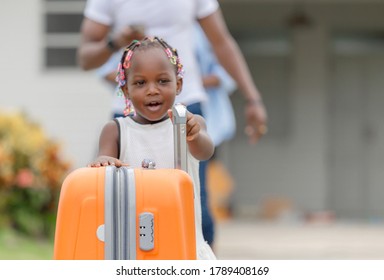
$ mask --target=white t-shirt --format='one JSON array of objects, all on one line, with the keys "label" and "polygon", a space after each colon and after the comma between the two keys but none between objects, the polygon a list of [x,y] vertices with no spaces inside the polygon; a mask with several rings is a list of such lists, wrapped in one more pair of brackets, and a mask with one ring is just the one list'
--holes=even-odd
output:
[{"label": "white t-shirt", "polygon": [[141,25],[145,26],[145,34],[151,36],[157,36],[162,38],[173,47],[178,50],[185,72],[182,94],[178,95],[176,101],[189,105],[198,102],[203,102],[207,100],[207,96],[202,84],[202,81],[195,55],[194,26],[196,19],[204,18],[217,10],[219,6],[217,0],[88,0],[85,9],[84,15],[88,18],[99,23],[111,26],[112,33],[116,33],[124,27],[130,25]]}]

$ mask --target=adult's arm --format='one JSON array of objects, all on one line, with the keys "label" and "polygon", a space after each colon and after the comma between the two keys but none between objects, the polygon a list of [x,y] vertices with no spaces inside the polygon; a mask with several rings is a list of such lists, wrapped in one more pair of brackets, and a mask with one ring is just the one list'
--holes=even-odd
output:
[{"label": "adult's arm", "polygon": [[[91,70],[99,67],[109,59],[114,52],[130,44],[135,39],[142,39],[145,35],[143,30],[134,26],[127,26],[124,28],[113,37],[109,38],[110,26],[102,24],[85,17],[81,26],[81,41],[77,53],[78,63],[83,70]],[[113,48],[110,44],[108,47],[108,41],[112,40]]]},{"label": "adult's arm", "polygon": [[256,143],[258,140],[266,131],[267,114],[262,99],[262,97],[254,82],[242,53],[237,43],[228,30],[220,9],[217,10],[217,11],[204,18],[200,19],[199,22],[211,44],[214,51],[220,63],[233,78],[237,84],[246,101],[245,106],[245,112],[247,125],[246,132],[248,135],[251,143]]},{"label": "adult's arm", "polygon": [[107,36],[111,27],[101,24],[87,18],[84,18],[81,27],[81,40],[80,45],[77,51],[77,56],[80,67],[84,70],[89,70],[94,69],[100,66],[107,61],[113,52],[107,45]]}]

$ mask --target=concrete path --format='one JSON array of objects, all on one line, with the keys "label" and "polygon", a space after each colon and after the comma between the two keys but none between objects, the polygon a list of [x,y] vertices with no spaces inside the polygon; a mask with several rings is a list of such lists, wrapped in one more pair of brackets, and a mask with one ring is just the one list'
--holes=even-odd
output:
[{"label": "concrete path", "polygon": [[306,260],[369,260],[373,259],[380,260],[384,260],[384,224],[342,223],[344,222],[337,222],[325,224],[317,224],[299,223],[295,224],[279,223],[270,223],[245,220],[229,220],[218,224],[217,229],[217,234],[215,251],[218,259],[270,260],[283,259],[287,260],[291,259]]}]

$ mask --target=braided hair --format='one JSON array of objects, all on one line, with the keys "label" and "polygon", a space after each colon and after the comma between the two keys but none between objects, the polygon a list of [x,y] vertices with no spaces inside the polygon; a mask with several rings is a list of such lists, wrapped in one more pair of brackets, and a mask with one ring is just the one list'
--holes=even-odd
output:
[{"label": "braided hair", "polygon": [[175,67],[176,73],[178,77],[183,78],[184,73],[183,66],[181,62],[180,58],[176,49],[171,47],[169,44],[162,39],[158,37],[147,37],[140,41],[136,40],[132,40],[131,44],[126,47],[121,58],[117,71],[116,82],[118,83],[120,90],[126,83],[126,70],[130,68],[131,64],[131,60],[133,55],[136,50],[155,47],[159,47],[163,48],[166,54],[170,61]]}]

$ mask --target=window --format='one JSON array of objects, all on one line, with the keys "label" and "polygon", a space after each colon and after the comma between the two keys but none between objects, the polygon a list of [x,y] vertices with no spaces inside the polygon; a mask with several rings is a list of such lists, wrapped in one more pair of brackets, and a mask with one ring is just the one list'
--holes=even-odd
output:
[{"label": "window", "polygon": [[332,39],[332,50],[335,54],[342,55],[358,55],[378,53],[382,53],[384,49],[384,34],[382,31],[378,32],[370,32],[335,32]]},{"label": "window", "polygon": [[85,7],[86,0],[45,0],[44,3],[45,8],[44,21],[44,32],[45,36],[44,55],[44,68],[70,68],[77,67],[76,56],[76,50],[80,41],[80,27],[83,16],[83,11]]}]

